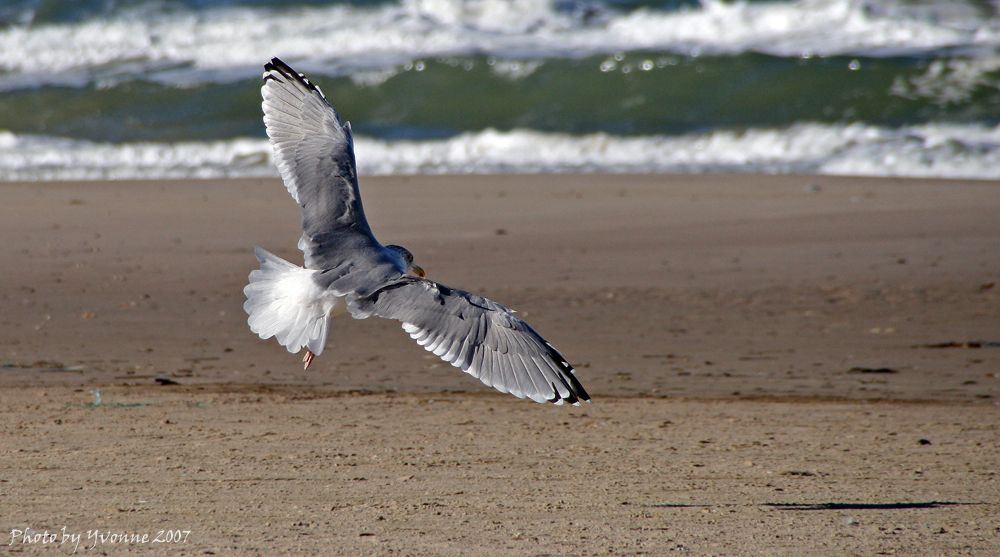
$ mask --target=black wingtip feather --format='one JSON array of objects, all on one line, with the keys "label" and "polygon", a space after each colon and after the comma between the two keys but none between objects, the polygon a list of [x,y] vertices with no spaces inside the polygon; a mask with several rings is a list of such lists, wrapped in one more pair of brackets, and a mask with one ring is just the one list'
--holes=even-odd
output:
[{"label": "black wingtip feather", "polygon": [[321,89],[306,78],[304,74],[299,73],[277,57],[273,57],[269,62],[264,65],[265,74],[264,75],[264,81],[271,79],[277,80],[276,73],[287,79],[295,80],[310,90],[315,91],[322,99],[327,100]]},{"label": "black wingtip feather", "polygon": [[[560,368],[562,372],[561,377],[564,387],[569,391],[570,395],[564,398],[565,401],[574,404],[578,404],[580,400],[590,402],[591,398],[583,386],[576,377],[572,365],[550,344],[546,342],[549,350],[549,355],[552,359]],[[553,403],[561,398],[555,385],[552,385],[556,398]]]},{"label": "black wingtip feather", "polygon": [[265,71],[275,71],[287,76],[295,76],[299,75],[298,73],[285,63],[279,57],[274,57],[268,62],[264,66]]}]

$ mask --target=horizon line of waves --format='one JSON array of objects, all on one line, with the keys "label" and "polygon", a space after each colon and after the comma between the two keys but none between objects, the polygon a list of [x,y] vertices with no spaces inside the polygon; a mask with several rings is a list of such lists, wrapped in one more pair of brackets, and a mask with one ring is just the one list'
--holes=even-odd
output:
[{"label": "horizon line of waves", "polygon": [[244,79],[259,74],[262,63],[276,54],[305,72],[339,73],[390,66],[422,58],[484,55],[510,59],[571,58],[639,51],[659,51],[691,56],[751,52],[790,57],[855,55],[877,57],[900,56],[933,57],[942,54],[995,55],[1000,48],[1000,18],[968,15],[946,19],[884,9],[880,11],[853,0],[748,3],[705,0],[700,9],[667,11],[641,7],[626,12],[600,3],[592,11],[559,8],[563,3],[544,0],[403,0],[369,7],[342,4],[300,7],[283,10],[243,7],[224,7],[200,11],[135,9],[108,18],[30,26],[11,26],[0,30],[0,72],[17,75],[22,87],[54,83],[79,84],[131,76],[183,84]]}]

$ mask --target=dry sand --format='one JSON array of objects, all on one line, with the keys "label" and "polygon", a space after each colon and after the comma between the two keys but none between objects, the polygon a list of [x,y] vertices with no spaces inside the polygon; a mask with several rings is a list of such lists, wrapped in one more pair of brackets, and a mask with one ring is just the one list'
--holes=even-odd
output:
[{"label": "dry sand", "polygon": [[[553,176],[366,178],[362,184],[369,220],[382,242],[406,245],[432,278],[511,305],[574,363],[595,401],[577,408],[538,405],[495,393],[418,348],[394,321],[337,319],[326,351],[308,372],[274,341],[260,341],[246,328],[242,292],[256,244],[296,261],[298,212],[277,180],[28,184],[0,184],[0,374],[0,546],[17,553],[72,552],[70,544],[44,543],[43,533],[82,534],[77,553],[196,555],[620,555],[673,553],[735,555],[1000,555],[1000,436],[1000,185],[994,182],[895,180],[794,176]],[[151,543],[160,531],[190,531],[181,543]],[[96,532],[148,536],[148,540],[89,539]]]}]

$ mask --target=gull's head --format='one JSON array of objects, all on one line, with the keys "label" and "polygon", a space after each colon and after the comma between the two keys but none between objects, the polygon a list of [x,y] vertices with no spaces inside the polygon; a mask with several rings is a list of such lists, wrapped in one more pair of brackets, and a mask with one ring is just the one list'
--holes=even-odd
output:
[{"label": "gull's head", "polygon": [[390,245],[385,247],[399,256],[407,273],[423,278],[425,274],[424,270],[414,263],[414,258],[411,252],[407,250],[407,249],[397,245]]}]

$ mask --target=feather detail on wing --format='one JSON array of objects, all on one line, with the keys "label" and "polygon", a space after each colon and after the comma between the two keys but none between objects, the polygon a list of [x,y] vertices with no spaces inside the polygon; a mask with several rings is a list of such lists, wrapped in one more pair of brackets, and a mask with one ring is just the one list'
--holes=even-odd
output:
[{"label": "feather detail on wing", "polygon": [[509,308],[485,298],[424,279],[413,279],[408,277],[381,289],[367,298],[355,300],[348,307],[355,317],[377,316],[401,321],[406,332],[424,348],[501,392],[542,402],[579,404],[580,400],[589,401],[590,397],[576,378],[572,367],[558,351],[534,331],[528,324],[514,316]]},{"label": "feather detail on wing", "polygon": [[353,233],[372,236],[365,217],[358,187],[352,133],[349,123],[344,124],[318,87],[275,57],[265,67],[262,95],[265,127],[273,148],[276,165],[289,192],[302,208],[304,234],[320,243],[323,235]]}]

